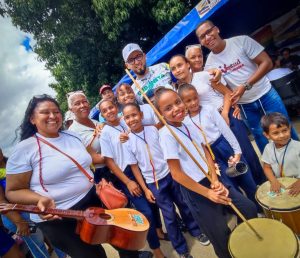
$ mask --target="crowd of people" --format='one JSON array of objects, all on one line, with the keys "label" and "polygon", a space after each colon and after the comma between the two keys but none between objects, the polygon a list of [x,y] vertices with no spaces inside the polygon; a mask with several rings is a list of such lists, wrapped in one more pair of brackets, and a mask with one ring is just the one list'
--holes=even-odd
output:
[{"label": "crowd of people", "polygon": [[[210,21],[204,21],[195,31],[200,44],[186,46],[186,53],[173,56],[168,63],[160,63],[153,66],[146,66],[146,55],[138,44],[130,43],[124,47],[122,54],[126,67],[136,74],[136,82],[131,85],[122,82],[115,91],[107,84],[100,87],[99,92],[101,99],[97,106],[100,111],[99,120],[90,119],[90,103],[84,92],[79,90],[67,94],[68,110],[64,121],[59,105],[55,99],[47,95],[34,96],[30,101],[20,128],[20,141],[2,167],[6,167],[6,174],[1,172],[1,177],[6,178],[5,193],[1,187],[1,202],[6,202],[35,205],[42,211],[49,208],[84,210],[90,207],[104,207],[96,194],[94,182],[98,183],[103,178],[111,182],[127,196],[130,207],[136,209],[145,215],[150,224],[147,239],[151,252],[129,251],[114,247],[121,257],[150,257],[163,258],[169,256],[160,245],[161,240],[169,240],[180,258],[193,258],[181,229],[185,228],[202,245],[212,245],[216,255],[222,258],[229,258],[228,241],[231,232],[227,224],[226,214],[233,212],[229,204],[233,203],[247,219],[255,218],[262,211],[255,198],[255,193],[258,186],[267,180],[271,182],[271,191],[278,193],[282,187],[276,178],[285,176],[299,178],[288,190],[291,195],[298,195],[300,191],[300,144],[296,130],[292,127],[285,107],[266,75],[272,67],[272,61],[261,45],[246,35],[225,39],[221,38],[219,28]],[[31,214],[30,218],[15,212],[6,215],[16,226],[15,232],[20,236],[34,239],[29,230],[29,222],[34,222],[43,238],[35,240],[35,245],[45,249],[44,236],[61,257],[108,257],[102,245],[88,245],[76,233],[76,220],[51,214],[41,215]],[[0,248],[0,257],[23,257],[15,243],[1,227],[0,239],[6,239],[5,246]],[[235,177],[228,176],[228,169],[242,162],[248,171]],[[262,156],[261,162],[249,139],[247,126],[251,131]],[[143,92],[152,102],[161,115],[157,115],[135,83],[139,84]],[[202,46],[211,50],[204,65]],[[166,234],[162,229],[162,218],[166,228]],[[163,117],[168,127],[158,117]],[[184,144],[184,149],[178,139]],[[175,83],[171,73],[176,79]]]}]

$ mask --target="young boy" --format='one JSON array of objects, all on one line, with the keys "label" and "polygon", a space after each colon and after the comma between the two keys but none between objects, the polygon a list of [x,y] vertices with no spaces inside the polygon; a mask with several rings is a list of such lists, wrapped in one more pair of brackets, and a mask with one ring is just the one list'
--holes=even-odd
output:
[{"label": "young boy", "polygon": [[[163,158],[163,154],[159,142],[159,133],[155,126],[143,126],[142,122],[143,118],[143,114],[140,109],[139,105],[134,103],[128,103],[123,108],[124,119],[131,131],[129,135],[129,145],[128,151],[131,157],[131,168],[139,184],[143,190],[147,198],[151,202],[156,202],[162,212],[169,237],[175,250],[176,250],[180,257],[191,257],[188,253],[188,247],[177,223],[176,214],[174,203],[176,204],[187,227],[192,236],[196,237],[203,245],[208,245],[209,241],[205,235],[201,234],[200,230],[193,218],[191,213],[188,207],[183,200],[179,186],[171,177],[167,162]],[[145,185],[144,178],[146,182]]]},{"label": "young boy", "polygon": [[270,182],[271,186],[271,191],[278,193],[283,186],[280,184],[276,178],[281,177],[294,177],[299,179],[295,183],[288,187],[290,194],[297,196],[300,192],[300,142],[295,140],[291,139],[291,126],[287,118],[283,114],[276,112],[264,116],[261,120],[261,125],[263,129],[265,135],[270,141],[266,146],[263,153],[262,158],[264,171],[266,176]]}]

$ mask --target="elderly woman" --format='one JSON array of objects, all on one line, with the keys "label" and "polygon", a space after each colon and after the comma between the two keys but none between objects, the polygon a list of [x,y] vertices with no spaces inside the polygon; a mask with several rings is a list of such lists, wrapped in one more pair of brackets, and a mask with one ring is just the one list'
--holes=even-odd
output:
[{"label": "elderly woman", "polygon": [[[8,160],[7,167],[7,180],[6,195],[9,201],[13,203],[28,204],[37,205],[39,209],[43,211],[47,208],[51,208],[84,210],[92,206],[100,206],[101,203],[96,194],[92,183],[87,178],[78,168],[70,158],[49,146],[48,143],[72,157],[83,167],[90,176],[94,175],[90,169],[92,161],[91,155],[87,151],[78,135],[69,131],[61,131],[62,123],[62,114],[58,104],[54,99],[47,95],[41,95],[32,98],[26,110],[24,118],[20,128],[20,140],[12,154]],[[90,257],[95,258],[106,257],[106,253],[101,245],[89,245],[82,241],[79,236],[75,233],[76,227],[76,220],[68,218],[57,219],[57,216],[49,214],[40,217],[31,213],[31,218],[55,246],[59,248],[74,258]]]},{"label": "elderly woman", "polygon": [[90,151],[94,157],[98,155],[98,162],[94,163],[95,170],[94,177],[95,181],[99,182],[102,177],[110,181],[115,181],[115,178],[108,168],[105,166],[104,159],[101,155],[101,150],[99,138],[100,137],[101,125],[98,121],[89,118],[90,109],[90,105],[88,99],[82,91],[76,91],[68,94],[68,106],[70,110],[74,115],[74,119],[72,124],[69,128],[70,131],[73,131],[79,134],[85,146],[90,149]]}]

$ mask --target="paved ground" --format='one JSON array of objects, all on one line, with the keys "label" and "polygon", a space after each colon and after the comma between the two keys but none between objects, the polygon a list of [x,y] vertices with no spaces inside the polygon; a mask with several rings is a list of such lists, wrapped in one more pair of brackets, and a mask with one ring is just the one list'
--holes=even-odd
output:
[{"label": "paved ground", "polygon": [[[187,233],[185,235],[186,240],[187,240],[190,251],[194,258],[216,258],[216,256],[211,245],[207,246],[203,246]],[[178,257],[178,256],[172,247],[170,242],[165,241],[161,241],[161,247],[165,255],[169,258],[173,258]],[[109,258],[119,258],[119,256],[117,252],[109,245],[105,244],[103,245],[106,251]],[[299,135],[300,135],[300,118],[293,120],[293,124],[296,128]],[[236,220],[235,216],[233,216],[227,220],[229,220],[229,225],[232,229],[233,228],[236,222]],[[252,141],[253,144],[257,152],[258,153],[259,153],[256,145],[254,141]],[[150,250],[147,244],[144,249],[145,250]],[[52,258],[56,258],[55,254],[54,256],[53,254]],[[283,258],[285,257],[281,257],[279,258]]]}]

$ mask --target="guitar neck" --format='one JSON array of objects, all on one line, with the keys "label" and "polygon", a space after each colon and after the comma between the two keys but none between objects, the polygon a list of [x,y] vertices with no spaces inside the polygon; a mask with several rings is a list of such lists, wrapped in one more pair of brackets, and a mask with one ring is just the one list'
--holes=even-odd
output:
[{"label": "guitar neck", "polygon": [[84,217],[84,211],[70,210],[55,209],[49,208],[44,211],[42,211],[36,206],[32,205],[28,205],[12,204],[13,206],[9,209],[12,211],[16,211],[27,212],[31,213],[47,215],[48,214],[57,215],[61,217],[65,217],[79,219],[83,219]]}]

